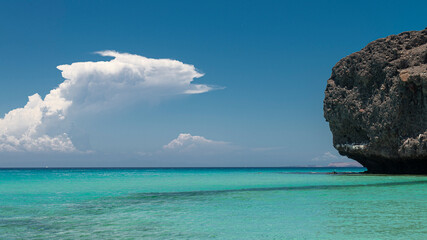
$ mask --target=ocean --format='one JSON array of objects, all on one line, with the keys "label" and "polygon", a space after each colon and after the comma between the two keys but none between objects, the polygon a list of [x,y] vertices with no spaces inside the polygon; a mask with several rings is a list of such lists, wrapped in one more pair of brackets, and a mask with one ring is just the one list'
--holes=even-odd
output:
[{"label": "ocean", "polygon": [[[368,175],[358,174],[363,168],[191,168],[183,169],[0,169],[0,239],[427,239],[427,176],[412,176]],[[333,171],[347,174],[326,174]]]}]

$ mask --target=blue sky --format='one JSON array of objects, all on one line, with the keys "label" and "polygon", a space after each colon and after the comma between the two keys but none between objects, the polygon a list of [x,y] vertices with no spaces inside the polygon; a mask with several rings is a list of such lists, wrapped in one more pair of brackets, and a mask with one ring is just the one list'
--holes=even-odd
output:
[{"label": "blue sky", "polygon": [[[178,166],[267,166],[326,165],[331,162],[350,161],[339,156],[332,146],[332,137],[323,116],[322,104],[327,80],[335,63],[346,55],[359,50],[375,39],[410,30],[420,30],[427,27],[426,2],[422,1],[357,1],[24,1],[1,1],[0,6],[0,114],[3,116],[13,109],[22,108],[28,103],[28,96],[38,93],[42,99],[65,80],[56,66],[82,62],[112,61],[114,56],[101,56],[94,52],[109,50],[157,59],[171,59],[181,61],[183,69],[194,64],[194,72],[205,74],[183,87],[192,88],[196,84],[215,88],[199,94],[180,94],[185,89],[177,88],[171,93],[167,84],[152,94],[150,89],[141,88],[128,95],[129,88],[119,93],[117,103],[102,86],[91,94],[101,94],[106,100],[98,110],[80,111],[83,105],[75,105],[65,118],[54,123],[37,123],[37,138],[47,136],[49,140],[55,139],[57,132],[65,133],[73,147],[73,151],[59,151],[46,146],[26,147],[20,142],[11,149],[0,148],[0,167],[23,166]],[[173,140],[178,143],[173,150],[167,147]],[[17,117],[11,124],[27,120]],[[184,86],[176,81],[173,86]],[[3,135],[3,144],[9,144]],[[82,96],[81,91],[72,96]],[[177,72],[167,70],[170,75]],[[102,76],[95,80],[103,81]]]}]

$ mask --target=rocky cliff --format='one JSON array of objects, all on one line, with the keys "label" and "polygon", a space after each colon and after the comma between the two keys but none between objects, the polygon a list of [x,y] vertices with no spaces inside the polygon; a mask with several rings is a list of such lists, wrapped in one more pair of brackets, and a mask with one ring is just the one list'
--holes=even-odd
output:
[{"label": "rocky cliff", "polygon": [[427,174],[427,28],[421,31],[412,31],[386,37],[369,43],[365,48],[342,59],[333,67],[331,76],[327,83],[324,102],[324,115],[332,131],[334,147],[342,154],[358,161],[372,173],[404,173]]}]

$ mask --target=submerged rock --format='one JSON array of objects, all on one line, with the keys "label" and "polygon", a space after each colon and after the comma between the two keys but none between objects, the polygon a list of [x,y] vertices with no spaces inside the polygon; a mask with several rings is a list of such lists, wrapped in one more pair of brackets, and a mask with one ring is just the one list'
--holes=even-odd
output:
[{"label": "submerged rock", "polygon": [[356,160],[368,169],[372,173],[406,173],[427,174],[427,28],[421,31],[412,31],[386,37],[369,43],[365,48],[342,59],[333,67],[331,76],[327,83],[324,102],[324,116],[329,125],[333,135],[333,144],[340,154]]}]

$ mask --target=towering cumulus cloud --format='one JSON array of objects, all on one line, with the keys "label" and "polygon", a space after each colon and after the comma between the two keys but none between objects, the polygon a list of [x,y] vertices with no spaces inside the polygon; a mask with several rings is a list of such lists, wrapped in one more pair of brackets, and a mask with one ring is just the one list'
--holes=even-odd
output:
[{"label": "towering cumulus cloud", "polygon": [[163,146],[163,149],[170,153],[172,152],[177,153],[205,154],[218,153],[226,151],[232,150],[232,146],[227,142],[210,140],[202,136],[194,136],[188,133],[182,133],[175,139],[174,139],[166,145]]},{"label": "towering cumulus cloud", "polygon": [[193,80],[204,75],[197,72],[194,66],[170,59],[152,59],[141,56],[111,51],[103,51],[97,53],[103,56],[113,57],[111,61],[88,62],[79,62],[68,65],[61,65],[57,67],[61,71],[65,80],[56,88],[52,90],[43,99],[39,94],[29,95],[27,104],[22,108],[15,109],[6,114],[0,121],[0,151],[20,151],[43,152],[51,151],[64,152],[78,151],[74,146],[69,136],[61,125],[69,118],[83,112],[88,113],[122,105],[132,101],[158,99],[181,94],[197,94],[211,91],[212,87],[201,84],[192,84]]}]

